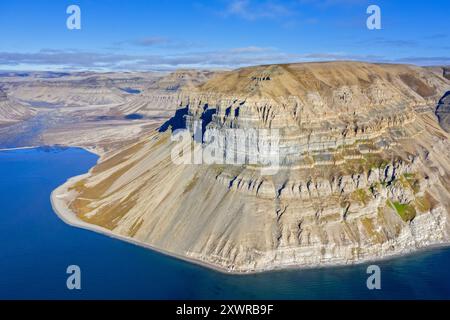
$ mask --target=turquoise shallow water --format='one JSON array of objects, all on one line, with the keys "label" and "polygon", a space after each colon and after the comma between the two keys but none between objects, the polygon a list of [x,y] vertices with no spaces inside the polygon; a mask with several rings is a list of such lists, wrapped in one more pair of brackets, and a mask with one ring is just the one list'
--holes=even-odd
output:
[{"label": "turquoise shallow water", "polygon": [[[97,157],[83,150],[74,148],[66,149],[42,148],[0,152],[0,299],[30,298],[45,299],[257,299],[416,299],[450,299],[450,248],[435,249],[378,263],[382,271],[382,290],[370,292],[366,287],[366,265],[308,270],[294,270],[244,276],[225,275],[199,266],[194,265],[88,231],[71,227],[62,222],[52,210],[49,198],[51,191],[70,177],[84,173],[95,164]],[[82,290],[70,292],[66,287],[66,267],[73,264],[81,266]]]}]

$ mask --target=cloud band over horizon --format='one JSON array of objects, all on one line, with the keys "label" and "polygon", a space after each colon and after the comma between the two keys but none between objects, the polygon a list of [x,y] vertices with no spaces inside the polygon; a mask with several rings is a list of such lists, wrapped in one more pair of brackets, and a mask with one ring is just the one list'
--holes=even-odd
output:
[{"label": "cloud band over horizon", "polygon": [[267,64],[278,64],[291,63],[346,60],[385,63],[397,63],[414,64],[423,66],[450,65],[450,57],[442,56],[431,57],[423,56],[407,56],[402,58],[392,59],[383,56],[369,55],[354,55],[342,53],[322,53],[290,54],[271,48],[246,47],[244,48],[236,48],[220,51],[211,51],[165,54],[132,55],[126,54],[89,52],[74,50],[58,50],[44,49],[34,53],[8,52],[0,52],[0,69],[7,70],[56,70],[77,71],[82,70],[105,71],[169,71],[182,68],[217,69],[231,69],[249,66]]}]

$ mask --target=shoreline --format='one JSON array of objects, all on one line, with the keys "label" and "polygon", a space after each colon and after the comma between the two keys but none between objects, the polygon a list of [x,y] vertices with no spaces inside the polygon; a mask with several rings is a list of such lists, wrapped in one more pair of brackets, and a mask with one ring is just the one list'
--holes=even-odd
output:
[{"label": "shoreline", "polygon": [[13,151],[25,150],[36,149],[47,147],[64,148],[75,148],[82,149],[97,156],[98,156],[100,160],[103,154],[92,148],[82,146],[72,145],[42,145],[38,146],[28,146],[20,147],[4,148],[0,148],[0,152]]},{"label": "shoreline", "polygon": [[7,148],[2,148],[1,147],[0,152],[9,151],[16,151],[21,150],[36,149],[41,147],[39,146],[29,146],[25,147],[21,147]]},{"label": "shoreline", "polygon": [[210,263],[183,255],[173,253],[160,248],[155,247],[147,243],[125,236],[117,234],[106,228],[83,221],[77,217],[75,213],[68,208],[66,199],[70,196],[68,190],[69,186],[90,175],[88,173],[70,178],[63,184],[53,190],[50,196],[50,200],[52,208],[56,215],[65,223],[73,227],[79,228],[93,232],[118,240],[147,249],[166,256],[209,269],[223,274],[232,275],[247,275],[286,271],[330,268],[349,267],[369,263],[373,263],[400,258],[435,249],[450,247],[450,243],[439,243],[431,244],[425,247],[413,248],[406,252],[399,252],[386,255],[382,257],[362,258],[359,260],[340,263],[336,261],[322,263],[314,265],[310,264],[306,265],[299,264],[293,265],[279,265],[271,268],[243,271],[232,270]]},{"label": "shoreline", "polygon": [[67,206],[65,201],[59,197],[62,190],[66,195],[67,187],[68,185],[86,177],[89,173],[69,178],[64,184],[53,190],[50,196],[50,200],[52,208],[56,215],[64,222],[70,226],[90,231],[118,240],[142,247],[164,255],[173,258],[204,267],[221,273],[230,274],[251,274],[246,272],[234,272],[199,260],[175,254],[167,251],[163,249],[157,248],[141,241],[121,235],[115,234],[110,230],[96,225],[90,224],[79,219],[74,212],[71,211]]},{"label": "shoreline", "polygon": [[[212,270],[222,274],[233,275],[247,275],[298,270],[304,270],[330,268],[349,267],[373,262],[373,263],[395,259],[439,248],[450,248],[450,243],[444,242],[431,244],[424,247],[416,247],[412,248],[406,252],[394,252],[381,257],[363,258],[359,260],[342,262],[334,261],[315,264],[276,265],[270,268],[242,271],[231,270],[224,267],[187,256],[173,253],[160,248],[155,247],[147,243],[125,236],[117,234],[108,229],[82,221],[66,205],[67,201],[60,196],[64,195],[68,195],[67,189],[72,184],[90,175],[91,167],[87,173],[77,176],[68,178],[64,183],[52,191],[50,195],[50,200],[53,211],[64,223],[73,227],[79,228],[93,232],[118,240],[150,250],[163,255]],[[97,165],[101,160],[103,155],[89,148],[81,146],[62,146],[60,147],[79,148],[98,156]],[[0,151],[10,151],[32,149],[38,148],[41,146],[30,146],[26,147],[21,147],[0,149]]]}]

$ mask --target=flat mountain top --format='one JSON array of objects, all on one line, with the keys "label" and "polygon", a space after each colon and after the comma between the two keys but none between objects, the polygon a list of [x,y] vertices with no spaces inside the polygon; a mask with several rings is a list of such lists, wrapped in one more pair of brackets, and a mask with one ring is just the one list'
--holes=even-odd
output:
[{"label": "flat mountain top", "polygon": [[227,94],[243,94],[251,96],[269,97],[290,96],[302,96],[307,92],[314,91],[326,93],[331,89],[346,86],[356,86],[363,89],[380,83],[395,89],[416,91],[420,96],[425,98],[436,95],[436,84],[446,82],[444,78],[424,68],[410,65],[382,64],[376,64],[360,62],[339,61],[341,62],[325,62],[271,65],[243,68],[219,74],[199,87],[200,91]]}]

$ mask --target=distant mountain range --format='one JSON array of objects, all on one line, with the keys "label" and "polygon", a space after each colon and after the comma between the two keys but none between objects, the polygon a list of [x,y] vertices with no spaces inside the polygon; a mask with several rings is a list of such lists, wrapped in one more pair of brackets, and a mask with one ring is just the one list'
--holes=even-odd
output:
[{"label": "distant mountain range", "polygon": [[9,99],[5,91],[0,87],[0,125],[8,124],[23,120],[31,117],[37,113],[33,109],[16,102]]}]

